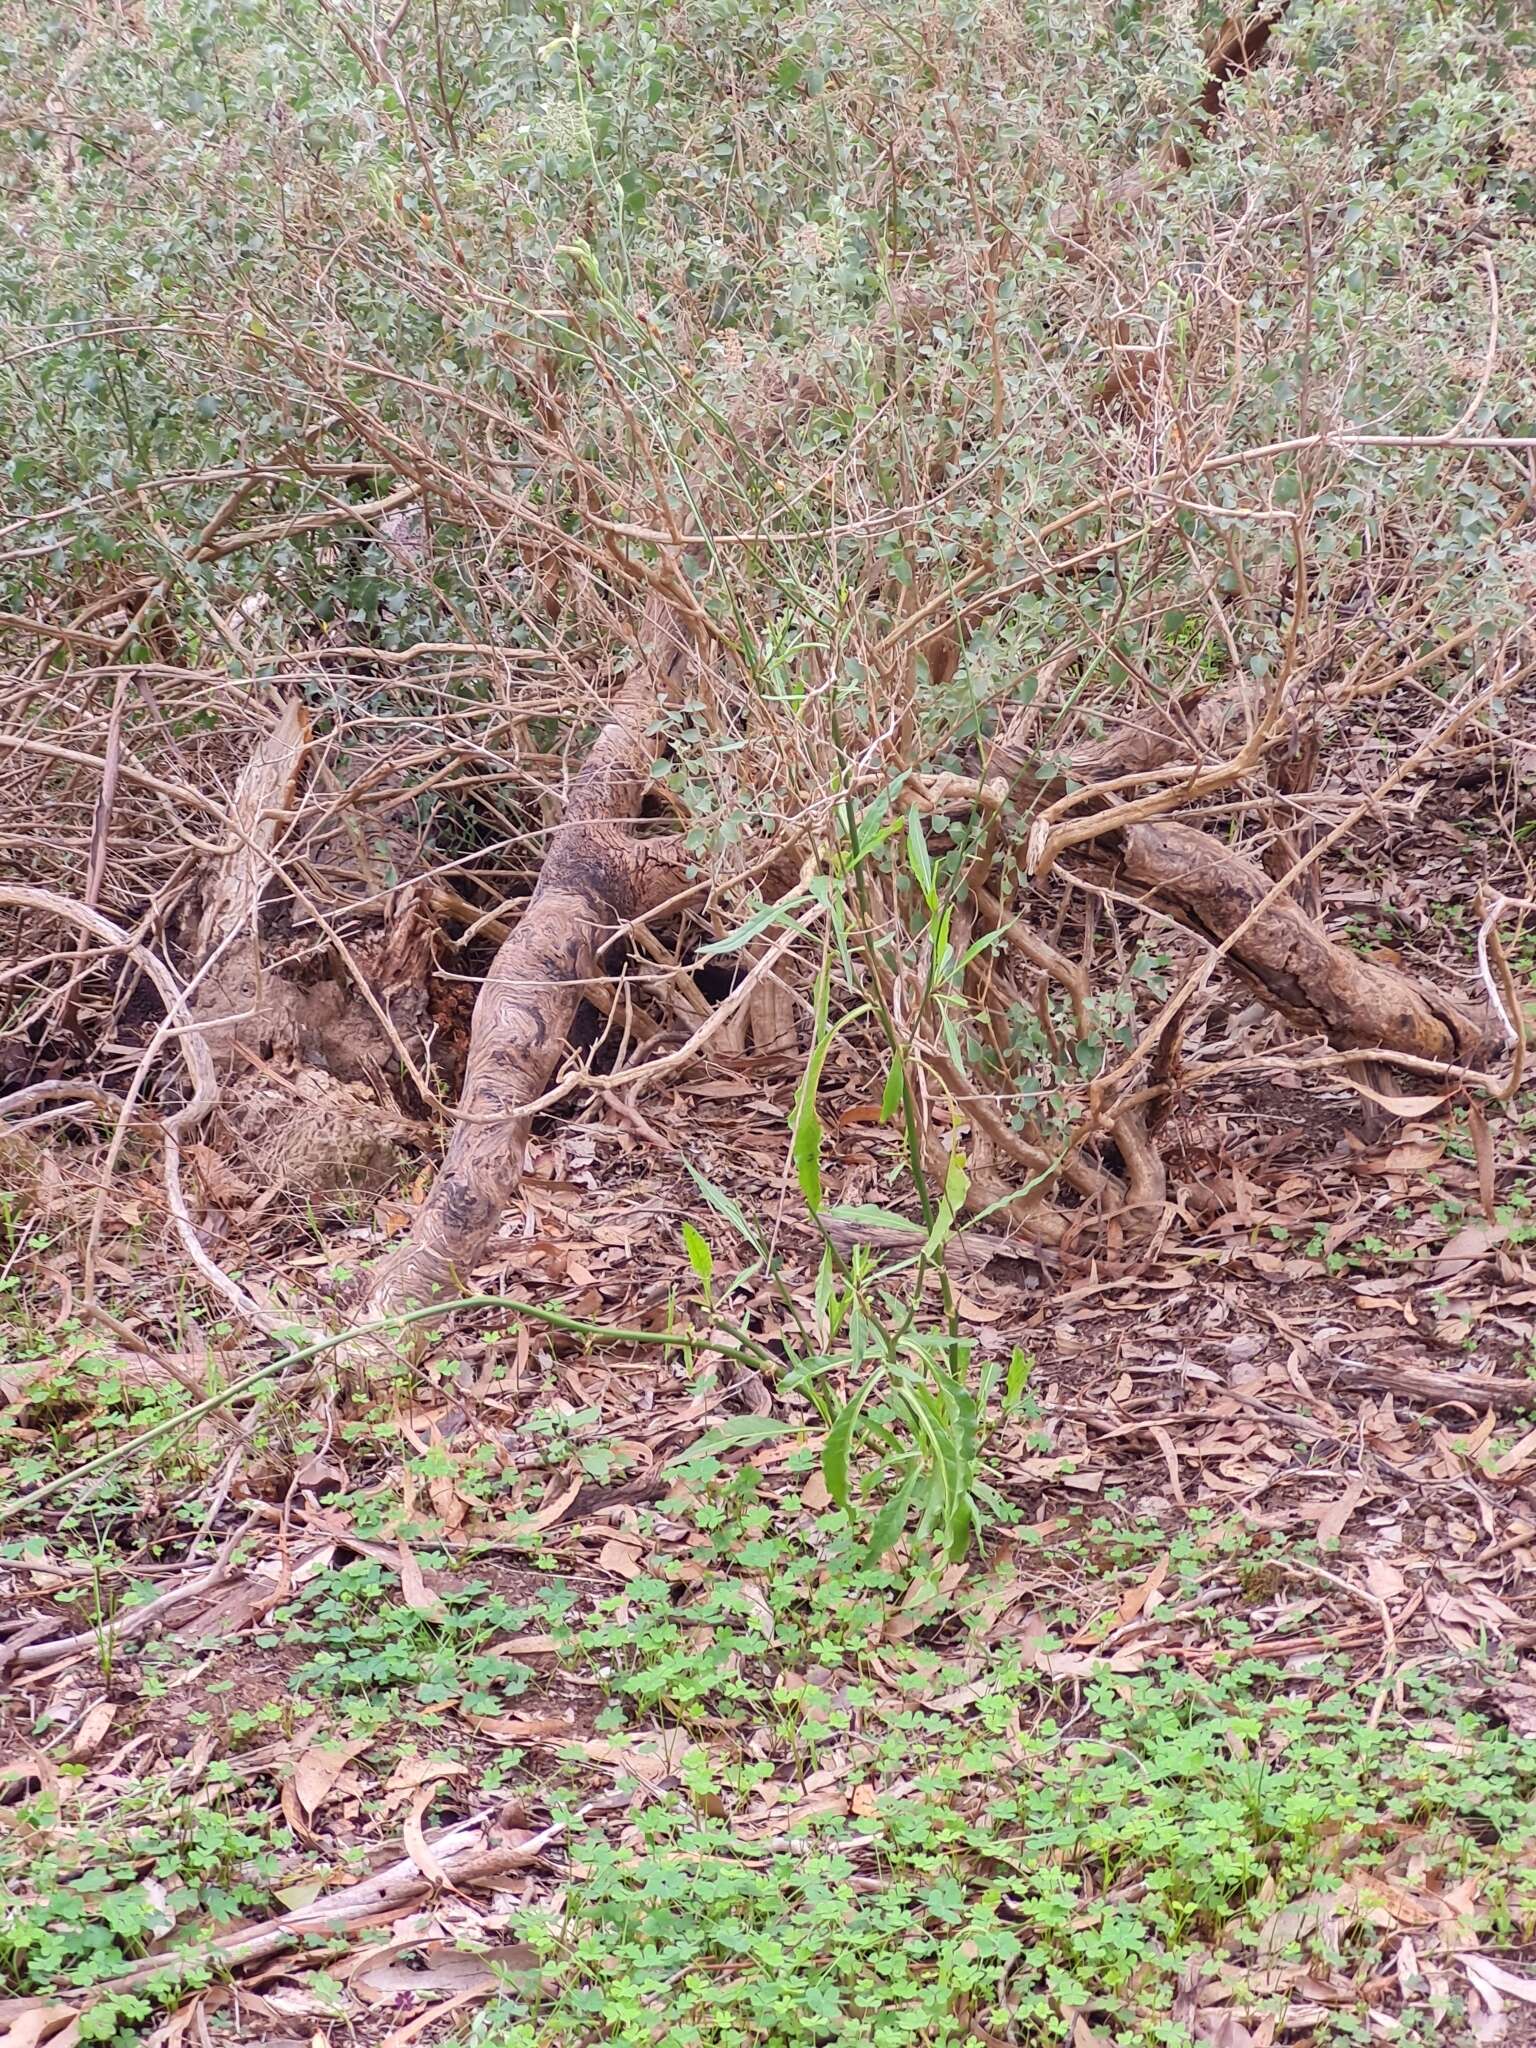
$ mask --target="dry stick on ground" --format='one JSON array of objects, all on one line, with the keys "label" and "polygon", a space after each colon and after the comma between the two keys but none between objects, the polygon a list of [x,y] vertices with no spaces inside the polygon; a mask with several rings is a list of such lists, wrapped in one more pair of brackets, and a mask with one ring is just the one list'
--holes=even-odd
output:
[{"label": "dry stick on ground", "polygon": [[1494,1377],[1438,1371],[1386,1361],[1340,1360],[1333,1375],[1337,1383],[1348,1388],[1387,1392],[1426,1403],[1447,1402],[1469,1406],[1480,1412],[1490,1408],[1504,1415],[1536,1411],[1536,1380],[1514,1377]]},{"label": "dry stick on ground", "polygon": [[380,1265],[369,1288],[368,1311],[375,1315],[439,1298],[475,1267],[516,1193],[532,1103],[542,1095],[563,1053],[585,987],[600,975],[599,955],[616,928],[659,906],[685,879],[681,849],[673,840],[642,837],[625,822],[637,816],[653,748],[649,731],[686,670],[692,648],[682,611],[670,599],[653,594],[647,602],[639,633],[639,656],[576,780],[523,917],[493,962],[477,999],[459,1113],[442,1166],[410,1234]]},{"label": "dry stick on ground", "polygon": [[[239,1929],[205,1944],[147,1957],[98,1982],[80,1995],[89,2003],[102,1995],[115,1995],[147,1985],[169,1985],[196,1972],[217,1976],[240,1966],[265,1961],[308,1942],[333,1940],[431,1894],[436,1888],[415,1862],[404,1858],[369,1877],[262,1924]],[[520,1843],[484,1847],[485,1816],[456,1824],[428,1845],[445,1884],[461,1890],[536,1864],[565,1833],[608,1805],[607,1796],[590,1801],[568,1820],[557,1821]],[[0,2002],[0,2023],[50,2001],[27,1999]]]},{"label": "dry stick on ground", "polygon": [[120,1651],[124,1645],[149,1631],[175,1608],[216,1588],[230,1575],[230,1560],[235,1546],[250,1524],[245,1522],[228,1537],[211,1567],[112,1621],[66,1637],[25,1644],[9,1654],[0,1645],[0,1666],[26,1670],[40,1669],[81,1652],[103,1653]]}]

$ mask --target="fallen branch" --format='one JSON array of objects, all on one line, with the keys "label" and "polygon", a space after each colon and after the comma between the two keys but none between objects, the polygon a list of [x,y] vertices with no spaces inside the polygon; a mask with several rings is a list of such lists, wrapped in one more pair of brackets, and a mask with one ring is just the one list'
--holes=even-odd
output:
[{"label": "fallen branch", "polygon": [[[96,1981],[83,1995],[87,2006],[101,1995],[117,1995],[150,1986],[169,1989],[193,1975],[220,1976],[242,1966],[267,1961],[308,1941],[333,1939],[416,1902],[439,1888],[407,1857],[352,1885],[256,1926],[238,1929],[206,1943],[145,1958]],[[537,1863],[557,1840],[606,1804],[606,1795],[519,1843],[485,1847],[485,1831],[490,1815],[480,1815],[447,1829],[430,1845],[444,1884],[463,1890]],[[0,2004],[0,2021],[40,2003],[60,2004],[56,1995],[45,2001],[17,2000]]]},{"label": "fallen branch", "polygon": [[147,1633],[172,1610],[217,1587],[227,1578],[232,1551],[248,1525],[242,1525],[223,1545],[214,1563],[205,1571],[118,1618],[73,1635],[47,1641],[26,1643],[8,1654],[4,1646],[0,1646],[0,1668],[39,1669],[81,1652],[118,1653],[130,1642]]},{"label": "fallen branch", "polygon": [[684,878],[682,858],[673,840],[641,838],[627,822],[637,814],[652,753],[650,729],[686,669],[691,647],[682,615],[669,599],[649,599],[640,634],[640,656],[580,772],[523,916],[496,956],[476,1000],[466,1075],[452,1135],[443,1162],[410,1235],[380,1263],[366,1296],[369,1309],[387,1312],[452,1293],[482,1256],[515,1194],[532,1113],[562,1057],[584,989],[600,975],[599,955],[619,928],[663,903]]},{"label": "fallen branch", "polygon": [[1348,1388],[1381,1391],[1427,1403],[1457,1403],[1481,1413],[1491,1408],[1502,1415],[1536,1410],[1536,1381],[1528,1378],[1475,1376],[1382,1362],[1352,1359],[1340,1362],[1335,1373],[1336,1382]]},{"label": "fallen branch", "polygon": [[1124,872],[1211,944],[1225,947],[1230,963],[1266,1002],[1303,1031],[1318,1033],[1339,1050],[1382,1049],[1432,1061],[1474,1064],[1490,1049],[1490,1020],[1390,967],[1366,959],[1336,942],[1294,902],[1274,896],[1274,885],[1266,872],[1196,827],[1166,821],[1133,825],[1124,833],[1121,860]]}]

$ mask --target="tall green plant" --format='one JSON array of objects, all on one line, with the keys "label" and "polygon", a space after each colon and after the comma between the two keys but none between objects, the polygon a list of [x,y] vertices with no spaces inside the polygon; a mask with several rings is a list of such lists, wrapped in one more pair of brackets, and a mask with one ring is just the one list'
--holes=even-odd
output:
[{"label": "tall green plant", "polygon": [[[915,809],[900,812],[888,795],[864,810],[849,805],[825,872],[807,882],[803,895],[767,909],[710,950],[727,951],[796,915],[795,903],[811,899],[821,928],[821,960],[813,992],[810,1046],[789,1119],[791,1158],[800,1198],[824,1238],[808,1320],[798,1314],[782,1388],[809,1401],[824,1428],[821,1469],[831,1499],[860,1533],[870,1557],[884,1556],[906,1535],[916,1559],[956,1560],[964,1555],[1004,1504],[985,1476],[987,1423],[994,1405],[1016,1406],[1028,1380],[1029,1360],[1017,1350],[1005,1374],[995,1361],[979,1362],[948,1275],[946,1252],[961,1228],[970,1184],[963,1147],[952,1141],[940,1180],[930,1176],[914,1073],[915,1048],[886,999],[861,903],[863,869],[878,865],[897,880],[898,894],[915,907],[911,940],[924,965],[920,1002],[952,1011],[963,1005],[964,971],[997,937],[987,933],[959,953],[952,943],[954,904]],[[825,1131],[817,1098],[828,1055],[838,1036],[873,1021],[883,1041],[887,1066],[880,1117],[902,1135],[896,1184],[923,1218],[920,1230],[894,1253],[855,1243],[845,1251],[834,1225],[911,1236],[911,1220],[896,1207],[828,1205],[821,1172]],[[766,1242],[726,1194],[694,1174],[704,1199],[753,1247],[758,1261],[739,1281],[773,1268]],[[713,1286],[714,1261],[695,1226],[685,1227],[690,1260],[705,1290]],[[871,994],[832,1014],[837,971],[848,988],[867,987]]]}]

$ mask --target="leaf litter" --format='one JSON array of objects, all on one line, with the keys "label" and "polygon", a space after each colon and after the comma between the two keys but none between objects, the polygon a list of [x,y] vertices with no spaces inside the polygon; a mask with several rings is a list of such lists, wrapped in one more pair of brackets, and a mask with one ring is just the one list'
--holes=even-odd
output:
[{"label": "leaf litter", "polygon": [[[105,1569],[112,1606],[87,1625],[77,1523],[63,1514],[10,1547],[6,1794],[25,1834],[11,1837],[23,1991],[0,2007],[4,2048],[67,2048],[82,2026],[181,2039],[327,2035],[338,2024],[401,2042],[474,2015],[558,2012],[592,1968],[591,1930],[622,1947],[613,1852],[641,1871],[796,1872],[803,1883],[835,1856],[852,1922],[911,1883],[901,1861],[969,1827],[944,1853],[959,1899],[994,1895],[993,1939],[1020,1927],[995,1875],[1039,1832],[982,1818],[1032,1784],[1092,1782],[1110,1712],[1191,1715],[1197,1689],[1266,1674],[1200,1729],[1261,1769],[1266,1743],[1304,1741],[1293,1715],[1354,1699],[1361,1730],[1389,1729],[1449,1810],[1500,1743],[1511,1784],[1536,1792],[1536,1506],[1524,1484],[1536,1437],[1479,1389],[1515,1348],[1508,1333],[1462,1365],[1446,1353],[1444,1318],[1524,1330],[1531,1275],[1507,1234],[1465,1227],[1413,1286],[1293,1250],[1295,1221],[1445,1161],[1427,1133],[1361,1161],[1348,1147],[1310,1163],[1291,1139],[1241,1169],[1240,1230],[1219,1217],[1194,1254],[1121,1277],[1065,1276],[1052,1300],[992,1263],[967,1275],[980,1346],[1026,1344],[1035,1358],[1026,1410],[993,1431],[990,1471],[1012,1510],[979,1560],[869,1589],[849,1561],[809,1425],[687,1465],[687,1448],[742,1400],[725,1377],[475,1331],[446,1342],[397,1426],[326,1419],[332,1450],[269,1473],[276,1446],[254,1441],[199,1549],[167,1486],[113,1542]],[[1273,1863],[1187,1912],[1178,1983],[1148,1966],[1081,1982],[1081,1932],[1043,1991],[1023,1959],[992,1971],[995,1995],[949,1993],[952,2013],[1038,2014],[997,2039],[1123,2039],[1167,1997],[1196,2042],[1298,2040],[1355,2011],[1384,2039],[1418,2013],[1461,2011],[1467,2039],[1516,2042],[1536,1981],[1521,1955],[1536,1909],[1513,1837],[1457,1876],[1473,1836],[1437,1833],[1398,1796],[1362,1822],[1342,1812],[1312,1824],[1313,1890]],[[125,1827],[121,1885],[146,1914],[137,1936],[46,1960],[50,1897],[27,1889],[37,1849]],[[658,1289],[694,1286],[682,1241],[632,1256],[627,1189],[610,1180],[561,1212],[559,1262],[618,1321]],[[737,1201],[768,1214],[782,1157],[782,1122],[678,1087],[700,1159],[728,1146]],[[240,1811],[228,1888],[156,1878],[187,1812]],[[1137,1849],[1118,1876],[1071,1878],[1084,1930],[1158,1880],[1157,1853]],[[785,1229],[786,1271],[809,1295],[815,1254]],[[812,1614],[818,1597],[856,1611],[851,1638]],[[1425,1403],[1415,1371],[1459,1390]],[[201,1560],[238,1532],[222,1577]]]}]

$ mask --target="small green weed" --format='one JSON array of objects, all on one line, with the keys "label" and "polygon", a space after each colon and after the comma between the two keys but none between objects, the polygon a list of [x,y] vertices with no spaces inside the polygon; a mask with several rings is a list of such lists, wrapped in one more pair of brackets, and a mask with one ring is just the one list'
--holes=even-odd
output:
[{"label": "small green weed", "polygon": [[[0,1414],[0,1464],[6,1469],[8,1487],[18,1492],[66,1474],[81,1460],[113,1447],[124,1438],[171,1421],[192,1403],[192,1395],[176,1381],[150,1375],[144,1359],[134,1359],[92,1339],[72,1320],[51,1328],[35,1322],[18,1310],[0,1308],[0,1365],[15,1369],[22,1395]],[[143,1507],[145,1471],[127,1462],[112,1472],[91,1500],[91,1511],[99,1516]],[[156,1464],[155,1481],[186,1480],[190,1491],[204,1478],[210,1452],[189,1435],[178,1435]]]},{"label": "small green weed", "polygon": [[561,1921],[531,1915],[523,1932],[548,1959],[542,2004],[508,1996],[478,2021],[474,2039],[490,2048],[538,2048],[598,2038],[630,2048],[803,2048],[835,2042],[930,2048],[994,2037],[1054,2048],[1077,2013],[1124,2048],[1170,2048],[1191,2038],[1168,2014],[1185,1973],[1224,1975],[1238,2004],[1266,2005],[1265,1981],[1279,1962],[1375,1967],[1382,1955],[1369,1904],[1371,1876],[1413,1868],[1422,1884],[1482,1877],[1508,1928],[1529,1924],[1536,1895],[1506,1896],[1507,1876],[1535,1835],[1536,1745],[1458,1717],[1422,1691],[1410,1723],[1372,1725],[1369,1697],[1345,1685],[1316,1697],[1291,1691],[1282,1672],[1255,1662],[1208,1681],[1174,1665],[1088,1683],[1089,1725],[1042,1720],[1022,1734],[1019,1707],[1038,1708],[1039,1681],[1004,1655],[964,1723],[918,1706],[890,1714],[862,1764],[869,1790],[855,1819],[788,1820],[780,1831],[740,1831],[713,1803],[670,1798],[644,1808],[622,1846],[596,1834],[577,1839]]},{"label": "small green weed", "polygon": [[280,1614],[285,1633],[265,1639],[305,1648],[310,1655],[294,1674],[294,1684],[314,1696],[346,1700],[353,1719],[382,1721],[408,1701],[419,1707],[458,1701],[468,1712],[497,1713],[528,1685],[529,1667],[493,1650],[496,1639],[543,1625],[543,1616],[528,1608],[513,1606],[476,1579],[450,1585],[435,1597],[439,1611],[430,1615],[412,1609],[402,1596],[399,1578],[371,1559],[355,1559],[327,1576]]},{"label": "small green weed", "polygon": [[[9,1996],[36,1996],[96,1984],[144,1957],[197,1939],[265,1907],[282,1865],[265,1825],[223,1804],[176,1794],[154,1784],[125,1796],[105,1827],[90,1825],[59,1796],[44,1794],[16,1808],[1,1861],[7,1901],[0,1909],[0,1984]],[[84,2039],[132,2039],[132,2027],[153,2011],[153,1998],[123,1994],[92,2005],[81,2020]]]}]

